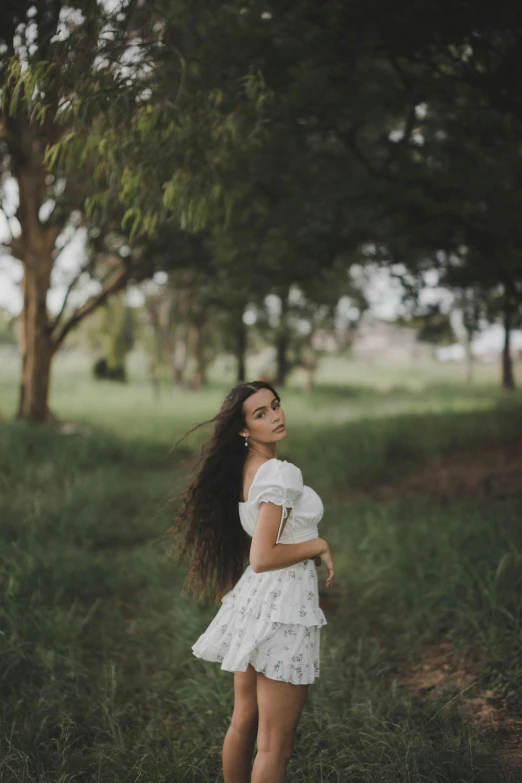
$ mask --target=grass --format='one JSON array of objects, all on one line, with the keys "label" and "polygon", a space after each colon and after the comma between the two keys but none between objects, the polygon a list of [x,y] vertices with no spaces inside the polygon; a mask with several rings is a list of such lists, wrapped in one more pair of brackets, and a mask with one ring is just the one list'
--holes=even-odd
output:
[{"label": "grass", "polygon": [[[9,421],[16,397],[15,372],[2,376],[0,410],[7,419],[0,423],[0,715],[0,780],[19,783],[219,781],[221,745],[232,710],[232,675],[191,655],[190,647],[217,610],[179,595],[184,576],[167,556],[163,535],[174,511],[166,496],[182,484],[190,452],[205,435],[190,438],[183,449],[166,456],[174,440],[192,424],[213,415],[230,382],[216,375],[203,394],[170,394],[155,402],[138,370],[132,385],[95,384],[87,377],[84,359],[66,356],[54,375],[53,410],[62,418],[84,422],[95,428],[88,434],[60,434],[56,429]],[[321,531],[334,549],[339,602],[321,633],[321,676],[310,690],[288,775],[290,783],[316,781],[367,783],[458,783],[505,783],[517,779],[478,732],[463,723],[451,689],[429,704],[401,685],[396,675],[398,661],[415,659],[424,644],[445,634],[479,660],[484,681],[503,692],[513,710],[521,712],[521,590],[522,532],[519,508],[510,500],[483,502],[454,498],[451,503],[424,496],[381,503],[371,500],[372,483],[405,475],[434,456],[517,437],[522,419],[521,397],[506,399],[486,376],[476,387],[466,388],[445,368],[441,379],[432,367],[424,388],[416,374],[409,385],[398,387],[390,367],[386,385],[380,371],[368,370],[365,384],[334,383],[327,366],[324,383],[310,396],[301,395],[297,377],[283,395],[291,433],[279,454],[302,465],[305,480],[320,491],[326,504]],[[348,487],[367,488],[366,500],[349,501]],[[358,374],[348,365],[343,374]]]}]

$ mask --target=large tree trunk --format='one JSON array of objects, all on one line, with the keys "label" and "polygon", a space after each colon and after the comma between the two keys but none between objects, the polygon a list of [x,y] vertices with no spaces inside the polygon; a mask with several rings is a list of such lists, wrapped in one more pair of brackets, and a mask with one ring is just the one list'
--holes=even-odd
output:
[{"label": "large tree trunk", "polygon": [[49,416],[48,400],[49,396],[51,367],[52,359],[54,355],[54,345],[48,340],[40,339],[36,333],[40,330],[38,325],[31,324],[31,332],[29,341],[30,347],[26,360],[23,366],[23,372],[21,380],[19,397],[20,403],[16,418],[39,422],[44,422]]},{"label": "large tree trunk", "polygon": [[47,309],[47,295],[50,285],[55,240],[61,229],[56,225],[42,224],[39,215],[44,187],[45,172],[42,162],[40,144],[31,144],[30,135],[27,128],[22,140],[29,153],[29,162],[17,169],[18,194],[19,202],[16,214],[21,226],[21,235],[13,241],[12,248],[17,250],[17,254],[23,265],[23,309],[20,320],[20,343],[22,359],[22,371],[17,418],[43,422],[47,417],[51,362],[57,347],[52,337]]},{"label": "large tree trunk", "polygon": [[515,390],[515,383],[510,346],[510,341],[513,317],[513,304],[507,292],[504,301],[504,328],[505,332],[502,356],[502,385],[505,390]]},{"label": "large tree trunk", "polygon": [[20,384],[18,418],[41,422],[46,420],[49,414],[48,401],[50,382],[51,364],[56,348],[50,334],[46,302],[47,293],[49,286],[52,261],[44,258],[37,261],[33,254],[30,267],[24,263],[24,279],[23,283],[24,307],[21,322],[22,374]]},{"label": "large tree trunk", "polygon": [[49,289],[54,259],[53,255],[56,239],[63,226],[63,221],[40,221],[40,210],[48,195],[46,180],[47,172],[43,162],[45,142],[42,137],[34,133],[25,110],[20,109],[15,117],[9,116],[4,127],[11,157],[11,171],[18,184],[18,203],[16,214],[21,230],[19,237],[12,237],[10,243],[11,253],[21,261],[23,268],[23,309],[19,321],[19,334],[22,363],[17,418],[40,422],[45,421],[49,413],[48,404],[51,364],[57,345],[53,338],[47,310],[47,293]]}]

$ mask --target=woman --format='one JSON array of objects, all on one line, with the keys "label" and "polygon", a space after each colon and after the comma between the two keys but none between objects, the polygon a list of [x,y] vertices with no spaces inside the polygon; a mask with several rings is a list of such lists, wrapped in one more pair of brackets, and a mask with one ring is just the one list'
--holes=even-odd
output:
[{"label": "woman", "polygon": [[[213,620],[191,649],[198,658],[221,663],[221,669],[234,672],[234,711],[224,742],[222,756],[225,783],[248,783],[253,747],[257,739],[257,752],[252,770],[251,783],[282,783],[294,744],[296,730],[309,686],[319,674],[320,627],[327,622],[319,605],[316,567],[323,561],[329,570],[325,586],[331,587],[334,574],[333,559],[327,542],[318,536],[317,526],[323,514],[322,500],[310,487],[304,486],[300,469],[276,456],[277,444],[286,437],[285,418],[278,395],[269,383],[258,381],[238,385],[229,392],[218,414],[209,421],[215,423],[213,435],[203,448],[182,498],[180,510],[175,523],[176,533],[183,536],[178,563],[191,551],[191,561],[183,592],[191,589],[202,599],[208,589],[222,605]],[[250,564],[243,570],[247,557]]]}]

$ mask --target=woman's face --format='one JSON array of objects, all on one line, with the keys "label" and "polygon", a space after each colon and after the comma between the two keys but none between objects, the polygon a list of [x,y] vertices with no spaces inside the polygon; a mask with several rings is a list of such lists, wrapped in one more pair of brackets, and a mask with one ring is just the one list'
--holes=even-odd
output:
[{"label": "woman's face", "polygon": [[243,404],[243,410],[245,421],[245,427],[240,434],[248,437],[249,443],[269,444],[279,441],[286,437],[285,416],[279,401],[269,389],[262,388],[246,399]]}]

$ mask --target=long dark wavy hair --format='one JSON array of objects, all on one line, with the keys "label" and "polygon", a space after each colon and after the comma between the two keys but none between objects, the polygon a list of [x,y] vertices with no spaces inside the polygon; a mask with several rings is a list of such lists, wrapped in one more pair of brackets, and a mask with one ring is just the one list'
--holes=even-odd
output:
[{"label": "long dark wavy hair", "polygon": [[280,402],[280,397],[270,384],[263,381],[241,383],[230,390],[216,416],[191,428],[174,444],[173,448],[192,432],[206,424],[214,423],[213,433],[201,450],[194,465],[186,487],[179,497],[180,506],[172,527],[173,539],[170,548],[178,549],[178,566],[186,557],[190,558],[187,576],[180,594],[192,592],[198,600],[205,600],[208,596],[218,603],[222,597],[238,580],[248,559],[251,539],[240,524],[238,504],[242,499],[243,466],[247,455],[244,438],[238,434],[245,425],[243,402],[260,389],[269,389]]}]

